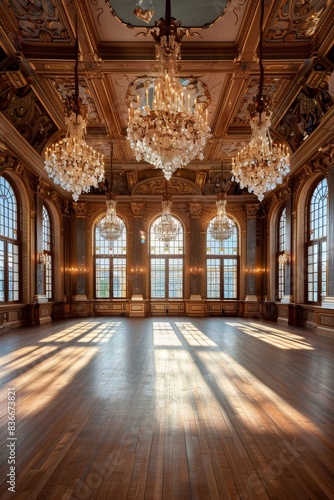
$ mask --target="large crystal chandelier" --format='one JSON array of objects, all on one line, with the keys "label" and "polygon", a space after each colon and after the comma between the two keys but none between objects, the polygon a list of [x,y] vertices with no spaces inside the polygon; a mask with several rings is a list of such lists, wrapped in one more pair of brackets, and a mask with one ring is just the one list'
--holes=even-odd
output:
[{"label": "large crystal chandelier", "polygon": [[187,33],[186,29],[180,27],[180,23],[171,17],[170,1],[166,0],[166,19],[161,18],[155,28],[149,30],[155,41],[156,66],[158,74],[154,85],[153,98],[149,99],[149,88],[146,88],[146,103],[141,108],[138,95],[136,105],[129,108],[129,120],[127,134],[131,147],[135,152],[137,161],[144,160],[162,170],[168,181],[176,169],[186,166],[195,158],[203,159],[203,150],[207,140],[211,136],[208,121],[207,103],[200,102],[196,99],[192,102],[189,94],[186,100],[183,88],[178,75],[178,62],[180,58],[180,47],[183,36]]},{"label": "large crystal chandelier", "polygon": [[264,71],[262,59],[263,17],[264,5],[264,1],[262,0],[261,5],[260,28],[259,57],[260,73],[259,90],[254,105],[249,107],[252,134],[250,142],[248,146],[238,153],[237,157],[232,159],[232,179],[239,183],[242,188],[246,188],[257,196],[261,202],[264,197],[264,193],[273,189],[283,181],[283,177],[290,171],[290,165],[289,154],[287,148],[279,144],[274,145],[270,135],[271,119],[272,113],[269,108],[269,104],[262,95],[264,82]]},{"label": "large crystal chandelier", "polygon": [[110,179],[108,184],[108,188],[107,195],[108,199],[106,200],[107,210],[106,216],[97,224],[100,234],[104,239],[114,241],[120,238],[122,234],[123,230],[123,225],[121,221],[118,217],[116,213],[116,201],[115,197],[112,192],[113,178],[112,172],[113,150],[113,142],[111,145],[111,160]]},{"label": "large crystal chandelier", "polygon": [[209,231],[211,235],[215,240],[222,241],[230,238],[232,234],[233,230],[233,223],[228,217],[226,213],[226,204],[227,202],[225,193],[221,193],[216,201],[217,213],[216,217],[210,222],[209,227]]},{"label": "large crystal chandelier", "polygon": [[66,137],[58,142],[53,144],[46,149],[44,166],[50,178],[64,189],[72,193],[73,200],[77,201],[81,193],[85,192],[89,192],[92,186],[98,187],[98,183],[102,181],[104,177],[104,164],[103,155],[99,154],[85,142],[86,126],[86,117],[87,109],[79,98],[78,57],[78,37],[76,32],[76,53],[75,76],[75,88],[74,95],[68,96],[65,102],[65,121],[67,128]]}]

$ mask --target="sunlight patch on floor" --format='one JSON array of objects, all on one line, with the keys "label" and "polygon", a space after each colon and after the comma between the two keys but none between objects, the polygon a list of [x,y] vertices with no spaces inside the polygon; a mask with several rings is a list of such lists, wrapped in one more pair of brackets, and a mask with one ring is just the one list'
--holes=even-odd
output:
[{"label": "sunlight patch on floor", "polygon": [[[20,416],[24,417],[39,411],[43,408],[49,405],[52,400],[69,384],[79,371],[83,369],[97,352],[99,347],[83,347],[69,346],[59,351],[55,354],[50,353],[51,357],[42,356],[39,362],[35,361],[33,368],[16,377],[11,381],[11,385],[19,392],[20,404]],[[29,401],[25,401],[25,397],[30,395],[29,394],[34,391],[34,404],[30,405]],[[57,372],[57,377],[54,376],[54,372]]]},{"label": "sunlight patch on floor", "polygon": [[314,348],[299,335],[288,333],[275,328],[260,325],[252,323],[244,324],[235,322],[227,324],[239,329],[244,333],[281,349],[286,350],[314,350]]},{"label": "sunlight patch on floor", "polygon": [[155,346],[182,346],[181,342],[177,336],[169,322],[153,322],[153,341]]},{"label": "sunlight patch on floor", "polygon": [[211,340],[208,336],[201,331],[194,325],[190,322],[175,322],[176,325],[185,339],[189,345],[194,346],[199,346],[210,347],[212,346],[217,347],[217,344]]}]

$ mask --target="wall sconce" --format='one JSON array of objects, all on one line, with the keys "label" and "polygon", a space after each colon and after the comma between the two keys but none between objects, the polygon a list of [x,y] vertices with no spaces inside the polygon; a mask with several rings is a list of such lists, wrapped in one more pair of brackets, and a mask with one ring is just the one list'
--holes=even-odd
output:
[{"label": "wall sconce", "polygon": [[255,274],[262,274],[267,272],[267,269],[265,268],[246,268],[245,271],[246,273]]},{"label": "wall sconce", "polygon": [[290,259],[290,255],[288,253],[284,252],[283,254],[279,255],[278,260],[279,264],[286,265],[289,263]]},{"label": "wall sconce", "polygon": [[130,270],[131,273],[134,274],[141,274],[145,271],[144,270],[142,267],[136,266],[137,267],[132,267]]},{"label": "wall sconce", "polygon": [[191,274],[195,275],[199,275],[203,273],[203,268],[199,266],[195,265],[196,266],[192,266],[189,270]]},{"label": "wall sconce", "polygon": [[64,271],[72,274],[77,273],[86,273],[88,270],[84,267],[73,267],[67,268],[67,266]]},{"label": "wall sconce", "polygon": [[38,262],[43,265],[48,265],[50,261],[49,257],[48,253],[47,255],[44,251],[38,254]]}]

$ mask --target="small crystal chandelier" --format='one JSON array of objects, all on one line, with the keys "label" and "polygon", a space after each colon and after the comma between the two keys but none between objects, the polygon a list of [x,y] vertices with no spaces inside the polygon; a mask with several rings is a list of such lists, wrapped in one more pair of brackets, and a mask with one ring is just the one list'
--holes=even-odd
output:
[{"label": "small crystal chandelier", "polygon": [[166,18],[161,18],[155,28],[149,30],[155,41],[155,49],[158,75],[155,82],[152,103],[149,102],[149,88],[146,88],[146,103],[141,109],[138,95],[135,110],[132,104],[129,109],[129,118],[127,136],[131,146],[135,153],[137,161],[143,160],[162,170],[168,181],[176,170],[187,165],[195,158],[204,159],[203,150],[207,141],[211,136],[208,121],[207,103],[198,102],[196,98],[193,103],[190,96],[185,100],[184,90],[178,75],[178,62],[180,58],[180,47],[183,36],[187,33],[186,29],[180,27],[180,22],[175,21],[171,16],[170,0],[166,0]]},{"label": "small crystal chandelier", "polygon": [[163,199],[162,204],[162,213],[160,218],[157,223],[153,226],[153,230],[155,235],[158,240],[167,243],[176,240],[180,230],[180,226],[178,222],[174,219],[171,213],[171,209],[172,203],[167,190],[167,179],[166,181],[166,192]]},{"label": "small crystal chandelier", "polygon": [[221,169],[221,177],[220,186],[221,192],[218,194],[216,204],[217,210],[217,214],[215,218],[210,222],[209,227],[209,231],[211,235],[215,240],[222,241],[230,238],[232,234],[233,230],[233,222],[229,218],[226,213],[227,196],[223,189],[224,180],[223,179],[223,162],[222,160]]},{"label": "small crystal chandelier", "polygon": [[67,191],[72,192],[73,199],[77,201],[81,193],[85,192],[89,192],[92,186],[98,187],[98,183],[102,181],[104,177],[104,166],[103,155],[99,154],[85,142],[86,126],[86,116],[87,110],[79,98],[78,57],[78,36],[76,32],[76,53],[75,76],[75,90],[74,95],[68,96],[65,102],[65,122],[67,126],[67,132],[65,138],[47,148],[45,155],[45,160],[44,164],[46,172],[53,181]]},{"label": "small crystal chandelier", "polygon": [[217,211],[217,215],[211,222],[209,226],[209,231],[212,237],[218,241],[222,241],[230,238],[232,234],[233,230],[233,223],[228,217],[226,213],[226,204],[227,202],[225,193],[221,193],[216,202]]},{"label": "small crystal chandelier", "polygon": [[110,180],[108,184],[108,191],[107,193],[108,199],[106,200],[107,210],[106,216],[97,224],[100,235],[106,240],[114,241],[120,238],[122,234],[123,230],[123,225],[116,213],[116,201],[115,197],[112,192],[113,177],[112,174],[113,147],[113,142],[111,145],[111,159]]},{"label": "small crystal chandelier", "polygon": [[264,1],[262,0],[261,5],[260,28],[259,56],[260,74],[259,89],[254,106],[251,105],[249,110],[251,119],[250,123],[252,131],[251,139],[248,146],[238,153],[237,157],[232,159],[232,179],[239,183],[242,188],[247,188],[249,192],[253,192],[261,202],[266,192],[271,190],[283,182],[283,178],[290,170],[290,163],[288,149],[283,145],[274,145],[270,135],[270,131],[272,111],[269,108],[269,104],[262,95],[264,83],[264,71],[262,59],[263,17],[264,5]]}]

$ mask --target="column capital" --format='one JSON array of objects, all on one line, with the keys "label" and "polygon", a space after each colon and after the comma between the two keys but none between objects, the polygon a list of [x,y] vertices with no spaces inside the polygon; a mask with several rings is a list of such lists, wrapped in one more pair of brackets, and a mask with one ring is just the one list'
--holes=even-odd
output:
[{"label": "column capital", "polygon": [[245,206],[246,217],[256,217],[257,214],[259,209],[260,205],[259,203],[251,203],[253,204],[246,203]]}]

